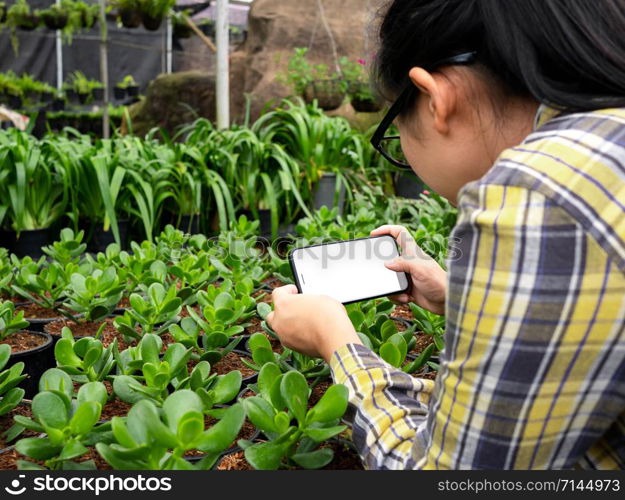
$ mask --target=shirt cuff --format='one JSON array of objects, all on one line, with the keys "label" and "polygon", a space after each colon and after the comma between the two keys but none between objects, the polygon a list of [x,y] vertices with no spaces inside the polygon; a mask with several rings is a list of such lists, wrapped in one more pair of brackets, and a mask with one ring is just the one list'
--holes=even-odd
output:
[{"label": "shirt cuff", "polygon": [[378,367],[387,366],[385,362],[383,361],[371,351],[363,345],[354,343],[344,345],[337,349],[332,356],[330,363],[330,367],[336,384],[344,384],[351,375],[360,370]]}]

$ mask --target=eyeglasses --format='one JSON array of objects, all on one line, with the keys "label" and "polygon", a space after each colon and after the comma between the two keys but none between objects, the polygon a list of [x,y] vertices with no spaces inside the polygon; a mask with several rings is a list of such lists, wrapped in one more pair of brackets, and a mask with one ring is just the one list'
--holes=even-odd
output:
[{"label": "eyeglasses", "polygon": [[[378,127],[371,140],[372,146],[388,161],[395,166],[404,169],[411,169],[410,165],[406,162],[396,158],[397,152],[393,152],[401,149],[398,142],[400,138],[398,135],[386,136],[387,131],[394,121],[414,98],[418,92],[417,87],[410,82],[390,108]],[[468,52],[441,60],[432,65],[428,65],[428,69],[433,70],[439,67],[449,65],[465,65],[473,63],[477,57],[477,52]]]}]

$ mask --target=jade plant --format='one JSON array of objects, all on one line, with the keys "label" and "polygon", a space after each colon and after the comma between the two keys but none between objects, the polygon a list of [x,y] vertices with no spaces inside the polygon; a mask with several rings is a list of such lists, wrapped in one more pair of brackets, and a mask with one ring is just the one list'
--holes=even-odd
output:
[{"label": "jade plant", "polygon": [[193,318],[189,317],[182,319],[179,325],[171,325],[169,331],[174,339],[186,347],[193,349],[193,358],[202,361],[207,361],[211,363],[216,363],[232,351],[240,343],[240,338],[231,339],[224,331],[212,330],[203,333],[200,323],[196,322]]},{"label": "jade plant", "polygon": [[78,264],[83,253],[85,252],[87,245],[82,242],[84,235],[84,231],[80,231],[76,233],[71,228],[64,228],[60,234],[60,240],[56,241],[50,245],[42,247],[42,251],[52,259],[60,264],[64,267],[71,263]]},{"label": "jade plant", "polygon": [[241,371],[235,370],[223,375],[218,375],[211,372],[211,365],[206,361],[200,361],[193,369],[190,375],[183,374],[178,378],[171,381],[172,385],[176,391],[184,389],[192,390],[199,396],[202,402],[204,414],[205,413],[215,416],[220,414],[211,411],[215,405],[224,404],[231,402],[241,390],[242,378]]},{"label": "jade plant", "polygon": [[116,363],[114,353],[117,348],[117,338],[106,349],[98,338],[86,337],[76,340],[69,328],[63,327],[61,337],[55,345],[54,352],[58,368],[69,374],[73,381],[82,383],[107,380]]},{"label": "jade plant", "polygon": [[306,469],[317,469],[325,466],[333,460],[333,449],[326,447],[320,447],[322,443],[338,435],[348,427],[340,424],[339,420],[346,411],[348,402],[348,389],[342,385],[332,385],[314,407],[306,409],[311,391],[302,373],[292,371],[282,375],[278,366],[270,363],[264,366],[259,374],[258,387],[261,395],[241,399],[249,420],[267,436],[269,441],[258,443],[242,440],[238,441],[239,446],[245,450],[245,458],[255,469],[270,470],[298,465]]},{"label": "jade plant", "polygon": [[[146,298],[136,293],[131,294],[129,299],[132,307],[121,316],[115,318],[114,325],[125,338],[138,339],[148,333],[160,334],[168,330],[169,326],[179,321],[178,315],[182,308],[183,299],[179,297],[176,285],[171,285],[167,290],[161,283],[154,283],[148,287]],[[141,332],[136,328],[141,327]]]},{"label": "jade plant", "polygon": [[0,344],[0,416],[5,415],[15,408],[22,400],[25,393],[24,389],[17,387],[28,376],[22,373],[24,366],[23,362],[16,363],[6,370],[4,368],[8,362],[11,355],[11,349],[9,345],[4,344]]},{"label": "jade plant", "polygon": [[[48,266],[42,267],[39,262],[30,261],[23,264],[15,274],[11,289],[18,295],[44,308],[55,311],[59,314],[63,314],[61,306],[61,299],[66,292],[66,288],[70,281],[70,277],[77,268],[75,264],[71,263],[64,267],[60,264],[53,261]],[[69,315],[70,319],[75,319],[73,316]]]},{"label": "jade plant", "polygon": [[[16,423],[25,428],[38,433],[45,433],[44,437],[23,438],[16,443],[15,448],[20,453],[34,461],[20,460],[17,465],[20,470],[96,470],[94,460],[78,461],[74,460],[88,453],[88,447],[107,440],[110,423],[98,424],[102,409],[107,400],[107,390],[101,382],[90,382],[80,387],[74,400],[72,381],[65,372],[54,368],[45,372],[40,381],[40,392],[32,399],[32,419],[20,415],[14,417]],[[44,462],[43,467],[33,461]]]},{"label": "jade plant", "polygon": [[143,399],[149,399],[160,407],[168,393],[168,388],[172,381],[184,379],[188,374],[186,365],[190,358],[192,353],[191,349],[186,349],[183,345],[175,343],[168,346],[162,358],[159,356],[162,346],[162,342],[159,337],[153,334],[148,334],[142,340],[139,348],[126,355],[124,350],[117,357],[119,375],[113,376],[113,388],[116,395],[122,400],[129,403],[134,403]]},{"label": "jade plant", "polygon": [[24,319],[24,311],[15,312],[15,305],[10,301],[0,302],[0,341],[4,340],[12,334],[21,331],[29,326],[29,322]]},{"label": "jade plant", "polygon": [[[166,398],[161,411],[150,401],[140,401],[133,406],[125,419],[113,417],[111,425],[115,443],[97,443],[96,448],[100,455],[115,469],[130,470],[206,470],[212,467],[222,452],[227,449],[238,434],[245,419],[245,412],[241,404],[236,404],[225,411],[219,422],[207,429],[205,427],[202,402],[196,394],[189,390],[179,390]],[[196,465],[184,459],[184,455],[191,451],[199,451],[205,455]]]},{"label": "jade plant", "polygon": [[110,315],[114,310],[121,299],[126,285],[119,279],[115,269],[112,265],[104,270],[95,269],[90,275],[85,276],[79,273],[72,273],[70,282],[65,291],[63,303],[64,310],[74,313],[83,314],[85,321],[98,321]]}]

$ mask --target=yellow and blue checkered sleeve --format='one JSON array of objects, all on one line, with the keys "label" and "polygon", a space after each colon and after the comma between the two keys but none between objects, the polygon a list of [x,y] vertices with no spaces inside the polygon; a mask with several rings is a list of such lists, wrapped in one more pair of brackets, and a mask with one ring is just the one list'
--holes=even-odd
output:
[{"label": "yellow and blue checkered sleeve", "polygon": [[[436,382],[417,379],[391,367],[363,346],[347,345],[336,351],[331,366],[336,383],[343,383],[350,389],[350,402],[355,410],[352,424],[355,443],[368,467],[378,469],[494,469],[571,468],[588,459],[596,442],[613,439],[614,428],[623,418],[622,395],[616,404],[610,396],[619,391],[617,357],[611,357],[609,348],[622,338],[622,313],[625,308],[625,281],[602,249],[566,211],[538,192],[521,187],[474,183],[464,188],[459,204],[460,216],[452,237],[455,246],[450,254],[446,311],[446,341]],[[607,464],[603,453],[605,466],[619,465],[618,458]]]}]

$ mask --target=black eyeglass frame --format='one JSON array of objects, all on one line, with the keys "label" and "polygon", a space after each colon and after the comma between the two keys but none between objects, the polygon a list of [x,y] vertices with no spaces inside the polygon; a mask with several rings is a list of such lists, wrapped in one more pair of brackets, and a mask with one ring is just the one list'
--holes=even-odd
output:
[{"label": "black eyeglass frame", "polygon": [[[398,140],[400,136],[385,136],[388,129],[405,108],[406,104],[411,100],[419,90],[410,82],[395,101],[378,126],[370,141],[372,146],[388,161],[395,166],[402,169],[411,169],[410,165],[395,159],[386,152],[382,145],[383,141]],[[427,65],[429,70],[433,70],[440,67],[448,65],[467,65],[475,62],[478,53],[474,51],[459,54],[439,61],[431,65]]]}]

